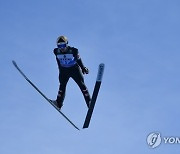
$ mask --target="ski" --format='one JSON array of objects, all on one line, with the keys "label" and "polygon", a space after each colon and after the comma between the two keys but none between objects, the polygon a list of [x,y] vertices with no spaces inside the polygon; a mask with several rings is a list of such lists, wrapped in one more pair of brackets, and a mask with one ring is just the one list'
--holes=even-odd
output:
[{"label": "ski", "polygon": [[41,96],[42,96],[56,109],[68,122],[78,130],[81,130],[66,116],[63,112],[62,113],[60,109],[56,107],[48,97],[45,96],[47,95],[45,95],[38,89],[36,85],[32,83],[32,82],[23,72],[18,66],[15,61],[12,61],[12,62],[15,67],[19,72],[26,80],[27,81],[28,81],[33,88],[41,94]]},{"label": "ski", "polygon": [[105,65],[102,63],[99,65],[97,77],[93,92],[91,103],[86,116],[84,123],[83,128],[88,128],[88,126],[89,126],[92,115],[95,105],[96,101],[99,91],[101,84],[104,71],[104,69]]}]

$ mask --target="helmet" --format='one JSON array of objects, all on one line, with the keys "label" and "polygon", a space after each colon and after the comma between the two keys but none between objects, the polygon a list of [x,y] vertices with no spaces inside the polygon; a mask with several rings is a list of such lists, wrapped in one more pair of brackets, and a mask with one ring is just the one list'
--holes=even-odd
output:
[{"label": "helmet", "polygon": [[64,43],[68,44],[68,40],[66,36],[59,36],[57,39],[56,43],[58,44],[59,43]]},{"label": "helmet", "polygon": [[60,48],[66,48],[68,43],[68,40],[66,36],[59,36],[57,39],[56,44],[57,42],[57,47]]}]

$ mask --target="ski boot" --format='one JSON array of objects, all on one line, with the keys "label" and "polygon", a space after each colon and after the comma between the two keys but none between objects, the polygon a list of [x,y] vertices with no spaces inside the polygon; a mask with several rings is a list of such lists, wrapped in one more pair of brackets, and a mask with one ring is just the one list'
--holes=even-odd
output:
[{"label": "ski boot", "polygon": [[50,100],[52,104],[58,108],[60,110],[62,108],[63,104],[58,104],[57,100]]}]

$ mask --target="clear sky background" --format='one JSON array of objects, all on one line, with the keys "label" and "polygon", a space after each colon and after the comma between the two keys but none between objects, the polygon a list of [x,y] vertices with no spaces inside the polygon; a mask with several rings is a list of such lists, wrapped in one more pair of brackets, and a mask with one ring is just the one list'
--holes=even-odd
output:
[{"label": "clear sky background", "polygon": [[[162,136],[175,136],[180,137],[180,126],[179,122],[180,112],[180,69],[180,43],[180,0],[45,0],[0,0],[0,31],[1,29],[0,46],[0,154],[7,154],[98,154],[149,154],[153,153],[160,154],[179,154],[180,148],[180,144],[176,145],[169,145],[163,144],[159,147],[155,149],[149,148],[146,142],[147,135],[152,132],[160,132]],[[90,126],[88,129],[77,131],[26,82],[13,66],[11,62],[14,59],[27,76],[51,99],[55,99],[58,91],[58,68],[52,51],[56,45],[56,38],[60,35],[66,35],[69,39],[69,44],[78,48],[82,59],[84,63],[90,70],[90,74],[84,76],[86,84],[92,95],[93,87],[95,82],[98,64],[102,62],[106,65],[103,81]],[[68,84],[66,97],[62,111],[75,123],[81,128],[83,124],[87,110],[85,102],[81,93],[78,87],[72,79]]]}]

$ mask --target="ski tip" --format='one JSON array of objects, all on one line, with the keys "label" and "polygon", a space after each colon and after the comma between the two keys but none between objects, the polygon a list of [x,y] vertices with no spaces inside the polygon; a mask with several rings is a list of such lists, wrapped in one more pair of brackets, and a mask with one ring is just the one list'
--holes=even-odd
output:
[{"label": "ski tip", "polygon": [[16,66],[18,65],[16,63],[13,59],[12,61],[13,65]]},{"label": "ski tip", "polygon": [[104,63],[100,63],[99,65],[100,67],[104,67],[106,65]]},{"label": "ski tip", "polygon": [[99,66],[98,73],[96,81],[101,82],[103,75],[104,71],[104,67],[105,67],[104,63],[103,63],[99,64]]}]

